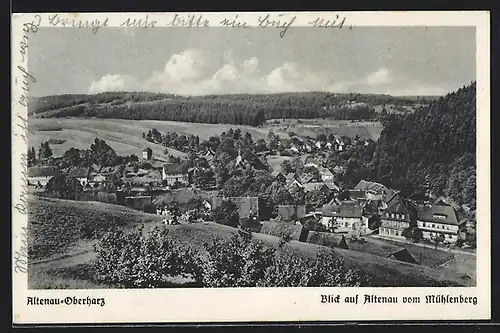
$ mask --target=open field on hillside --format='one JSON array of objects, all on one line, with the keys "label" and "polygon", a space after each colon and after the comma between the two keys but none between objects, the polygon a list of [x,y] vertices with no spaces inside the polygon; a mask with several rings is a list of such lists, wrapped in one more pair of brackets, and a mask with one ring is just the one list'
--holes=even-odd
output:
[{"label": "open field on hillside", "polygon": [[[31,131],[29,134],[28,141],[29,146],[33,146],[37,149],[41,142],[53,139],[66,141],[60,144],[51,144],[51,148],[53,152],[54,156],[62,156],[69,148],[86,149],[90,147],[96,137],[104,140],[119,154],[124,156],[133,154],[140,156],[144,147],[150,147],[153,151],[154,158],[161,159],[165,159],[164,150],[166,149],[162,145],[151,143],[142,138],[142,133],[147,131],[152,128],[137,121],[97,119],[42,119],[30,118],[28,121],[28,126]],[[176,156],[185,156],[185,153],[169,148],[169,154]]]},{"label": "open field on hillside", "polygon": [[[293,132],[297,135],[315,137],[319,134],[330,134],[345,135],[351,137],[359,136],[365,138],[378,139],[382,130],[381,124],[375,123],[352,123],[348,121],[324,120],[318,125],[312,125],[311,121],[303,123],[297,123],[291,127],[279,125],[268,125],[261,127],[256,127],[241,125],[193,123],[183,122],[152,120],[93,119],[77,118],[37,118],[29,117],[28,126],[31,131],[28,138],[29,146],[33,146],[37,149],[41,142],[52,140],[51,147],[55,156],[62,156],[69,148],[87,149],[93,142],[96,137],[104,140],[121,155],[129,155],[134,154],[139,156],[145,147],[150,147],[156,159],[165,159],[164,152],[165,148],[161,145],[148,142],[142,138],[142,133],[146,133],[154,127],[162,133],[173,132],[186,135],[198,135],[201,140],[206,140],[213,136],[217,136],[231,128],[240,130],[244,133],[250,133],[254,141],[261,139],[268,140],[270,131],[282,138],[289,138],[289,132]],[[176,156],[185,156],[185,154],[169,147],[170,154]]]},{"label": "open field on hillside", "polygon": [[286,160],[290,160],[291,158],[292,157],[273,155],[267,155],[266,158],[269,165],[273,170],[277,170],[281,171],[281,164]]},{"label": "open field on hillside", "polygon": [[[29,280],[30,288],[80,288],[94,285],[92,278],[92,263],[95,259],[93,248],[97,238],[111,228],[131,228],[141,225],[145,225],[145,232],[156,226],[161,226],[161,216],[138,212],[121,206],[92,202],[78,202],[54,199],[30,197],[29,232],[29,247],[30,263]],[[416,265],[407,264],[355,251],[336,249],[345,259],[346,265],[360,268],[371,275],[376,276],[383,286],[384,281],[389,284],[399,281],[409,284],[421,284],[433,281],[451,281],[460,285],[466,285],[470,282],[451,270],[443,269],[438,270]],[[227,238],[236,233],[237,229],[209,222],[204,223],[169,226],[162,226],[169,229],[172,236],[182,243],[202,251],[203,243],[215,238]],[[285,250],[294,252],[299,255],[314,257],[323,247],[311,244],[292,241],[285,245]],[[277,246],[279,238],[255,233],[254,237],[271,246]],[[172,281],[172,286],[182,286],[186,281]]]},{"label": "open field on hillside", "polygon": [[307,136],[315,138],[317,135],[322,134],[328,135],[330,134],[350,137],[353,138],[357,135],[362,138],[369,138],[375,141],[377,141],[382,131],[383,127],[380,122],[372,121],[360,121],[340,120],[315,118],[313,119],[277,119],[269,120],[265,127],[271,130],[275,133],[290,133],[292,132],[300,136]]},{"label": "open field on hillside", "polygon": [[454,259],[439,267],[449,269],[459,273],[466,274],[470,276],[475,280],[477,275],[477,258],[473,255],[464,253],[454,254]]}]

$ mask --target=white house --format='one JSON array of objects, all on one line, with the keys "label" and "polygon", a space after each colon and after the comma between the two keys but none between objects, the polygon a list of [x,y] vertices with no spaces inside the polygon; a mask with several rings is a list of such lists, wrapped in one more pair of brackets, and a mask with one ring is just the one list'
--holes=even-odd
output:
[{"label": "white house", "polygon": [[321,222],[325,227],[339,230],[343,230],[350,233],[356,233],[364,236],[368,230],[368,217],[363,216],[363,207],[354,202],[344,201],[340,205],[332,204],[324,205],[322,211],[323,216]]},{"label": "white house", "polygon": [[172,185],[176,183],[186,184],[185,185],[189,184],[188,167],[182,164],[167,163],[163,165],[162,172],[162,180],[168,185]]},{"label": "white house", "polygon": [[32,167],[28,168],[28,185],[39,186],[46,186],[50,179],[56,176],[62,175],[61,173],[57,168],[46,166],[39,167]]},{"label": "white house", "polygon": [[68,175],[69,177],[73,177],[77,179],[80,183],[82,186],[86,186],[89,181],[89,178],[91,170],[89,167],[74,167],[69,170]]},{"label": "white house", "polygon": [[318,170],[320,174],[321,178],[323,182],[333,182],[335,177],[333,173],[328,169],[324,167],[318,167]]},{"label": "white house", "polygon": [[417,227],[422,230],[422,236],[424,239],[433,240],[436,236],[440,234],[444,235],[444,242],[449,243],[455,243],[459,237],[460,232],[466,228],[466,222],[459,223],[455,210],[452,206],[438,205],[433,205],[431,206],[417,207]]}]

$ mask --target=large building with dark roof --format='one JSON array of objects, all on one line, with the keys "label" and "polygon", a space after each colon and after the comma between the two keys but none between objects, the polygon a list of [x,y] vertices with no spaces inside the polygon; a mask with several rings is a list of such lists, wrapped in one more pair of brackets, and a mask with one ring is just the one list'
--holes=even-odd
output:
[{"label": "large building with dark roof", "polygon": [[162,179],[166,185],[174,185],[175,183],[179,183],[183,184],[188,185],[189,183],[188,167],[183,164],[171,163],[167,163],[163,165],[162,172]]},{"label": "large building with dark roof", "polygon": [[381,222],[379,230],[379,235],[394,238],[404,239],[403,233],[405,229],[415,225],[415,213],[413,207],[400,197],[399,199],[391,201],[389,207],[385,209],[380,218]]},{"label": "large building with dark roof", "polygon": [[445,240],[444,241],[448,243],[452,243],[456,242],[459,236],[460,232],[466,228],[466,223],[458,220],[456,212],[452,206],[444,205],[433,205],[429,206],[423,206],[417,207],[417,227],[422,230],[422,238],[431,240],[435,237],[440,234],[444,235]]},{"label": "large building with dark roof", "polygon": [[53,177],[61,175],[60,170],[56,168],[48,166],[42,166],[38,167],[32,167],[28,168],[28,185],[41,186],[45,186],[49,181]]},{"label": "large building with dark roof", "polygon": [[338,231],[343,231],[350,233],[356,233],[363,235],[367,233],[368,229],[368,218],[364,213],[364,208],[359,203],[352,201],[344,201],[339,204],[332,204],[324,205],[322,209],[322,224],[329,228],[335,229]]}]

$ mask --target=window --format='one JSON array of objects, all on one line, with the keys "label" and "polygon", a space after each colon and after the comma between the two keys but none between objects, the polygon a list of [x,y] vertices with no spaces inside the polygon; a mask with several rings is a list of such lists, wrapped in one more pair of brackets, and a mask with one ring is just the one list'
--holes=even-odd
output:
[{"label": "window", "polygon": [[391,213],[391,218],[394,218],[394,213]]},{"label": "window", "polygon": [[401,219],[405,219],[405,215],[403,213],[401,216]]}]

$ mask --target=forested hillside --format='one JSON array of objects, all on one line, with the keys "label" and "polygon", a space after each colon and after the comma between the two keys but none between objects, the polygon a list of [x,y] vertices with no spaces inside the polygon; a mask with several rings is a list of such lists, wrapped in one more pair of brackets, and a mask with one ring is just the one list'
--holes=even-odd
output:
[{"label": "forested hillside", "polygon": [[471,208],[475,208],[476,198],[476,82],[466,86],[433,102],[427,108],[405,116],[395,116],[389,117],[384,122],[385,127],[377,144],[363,149],[348,158],[348,173],[353,184],[362,178],[377,180],[397,189],[403,190],[408,194],[423,193],[428,190],[437,195],[446,195],[451,197],[460,204],[468,204]]},{"label": "forested hillside", "polygon": [[339,94],[320,92],[265,94],[214,95],[206,96],[182,96],[137,92],[132,93],[122,92],[108,92],[94,95],[72,95],[50,96],[33,99],[30,104],[29,113],[44,117],[88,117],[145,120],[163,120],[208,123],[223,123],[258,126],[264,123],[266,119],[285,118],[320,118],[327,117],[335,119],[372,119],[376,117],[377,113],[374,108],[388,104],[398,106],[411,106],[417,103],[426,103],[426,99],[417,97],[409,98],[396,98],[388,95],[358,94]]}]

